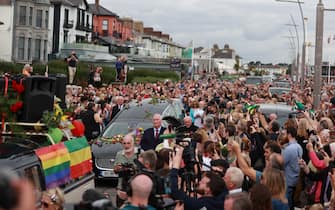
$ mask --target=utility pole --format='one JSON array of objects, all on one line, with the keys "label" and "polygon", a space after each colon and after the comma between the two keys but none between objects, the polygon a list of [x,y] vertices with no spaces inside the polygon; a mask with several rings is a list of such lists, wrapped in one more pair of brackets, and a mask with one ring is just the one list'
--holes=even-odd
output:
[{"label": "utility pole", "polygon": [[315,48],[314,75],[313,103],[314,109],[318,109],[320,104],[321,85],[322,81],[321,82],[322,67],[323,47],[323,37],[324,17],[324,6],[322,2],[322,0],[319,0],[319,3],[317,4],[316,13],[316,35]]}]

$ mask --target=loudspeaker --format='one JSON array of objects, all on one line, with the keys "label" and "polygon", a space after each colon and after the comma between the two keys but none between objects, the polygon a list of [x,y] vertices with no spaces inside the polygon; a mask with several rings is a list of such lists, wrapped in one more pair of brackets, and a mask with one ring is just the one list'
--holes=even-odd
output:
[{"label": "loudspeaker", "polygon": [[55,92],[56,88],[56,78],[47,77],[41,76],[32,76],[26,78],[23,82],[25,90],[23,97],[24,104],[22,113],[19,117],[19,121],[26,122],[36,122],[40,120],[44,111],[49,110],[47,111],[52,111],[53,109]]},{"label": "loudspeaker", "polygon": [[67,76],[64,74],[49,74],[49,77],[54,78],[56,78],[56,88],[55,93],[56,97],[60,99],[61,100],[60,105],[62,109],[65,109],[66,107],[65,98],[66,92]]}]

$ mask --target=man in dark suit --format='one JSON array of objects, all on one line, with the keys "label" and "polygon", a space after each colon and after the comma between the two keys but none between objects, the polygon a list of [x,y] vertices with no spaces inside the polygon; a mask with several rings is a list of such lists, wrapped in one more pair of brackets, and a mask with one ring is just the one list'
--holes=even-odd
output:
[{"label": "man in dark suit", "polygon": [[158,137],[162,134],[163,134],[166,128],[161,126],[162,122],[162,118],[160,114],[154,114],[152,119],[153,125],[153,127],[151,128],[146,129],[143,134],[140,144],[141,147],[144,151],[152,149],[155,150],[156,146],[161,143],[162,143],[163,140]]},{"label": "man in dark suit", "polygon": [[111,119],[113,119],[119,111],[123,109],[124,103],[123,105],[124,101],[124,100],[122,96],[116,96],[116,104],[112,109]]}]

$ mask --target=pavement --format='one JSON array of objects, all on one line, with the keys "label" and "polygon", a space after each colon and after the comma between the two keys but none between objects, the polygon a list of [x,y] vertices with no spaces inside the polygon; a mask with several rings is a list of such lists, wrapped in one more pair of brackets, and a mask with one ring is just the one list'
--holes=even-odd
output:
[{"label": "pavement", "polygon": [[107,181],[103,180],[105,181],[100,181],[96,182],[96,190],[101,193],[105,195],[106,197],[111,198],[112,202],[114,205],[115,207],[116,201],[116,188],[115,183],[114,183],[111,181]]}]

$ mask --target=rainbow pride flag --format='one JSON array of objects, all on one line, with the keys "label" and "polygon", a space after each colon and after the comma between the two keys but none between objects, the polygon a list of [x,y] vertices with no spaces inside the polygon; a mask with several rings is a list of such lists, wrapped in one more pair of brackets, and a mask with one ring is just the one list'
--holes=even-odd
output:
[{"label": "rainbow pride flag", "polygon": [[70,175],[71,179],[75,179],[80,177],[92,171],[92,160],[91,150],[89,145],[85,137],[82,137],[74,139],[64,142],[65,146],[68,150],[70,158]]},{"label": "rainbow pride flag", "polygon": [[67,183],[70,179],[70,155],[67,148],[65,147],[64,143],[60,143],[54,145],[43,147],[35,150],[36,155],[38,156],[41,161],[45,176],[46,187],[49,188],[57,187],[58,186]]}]

